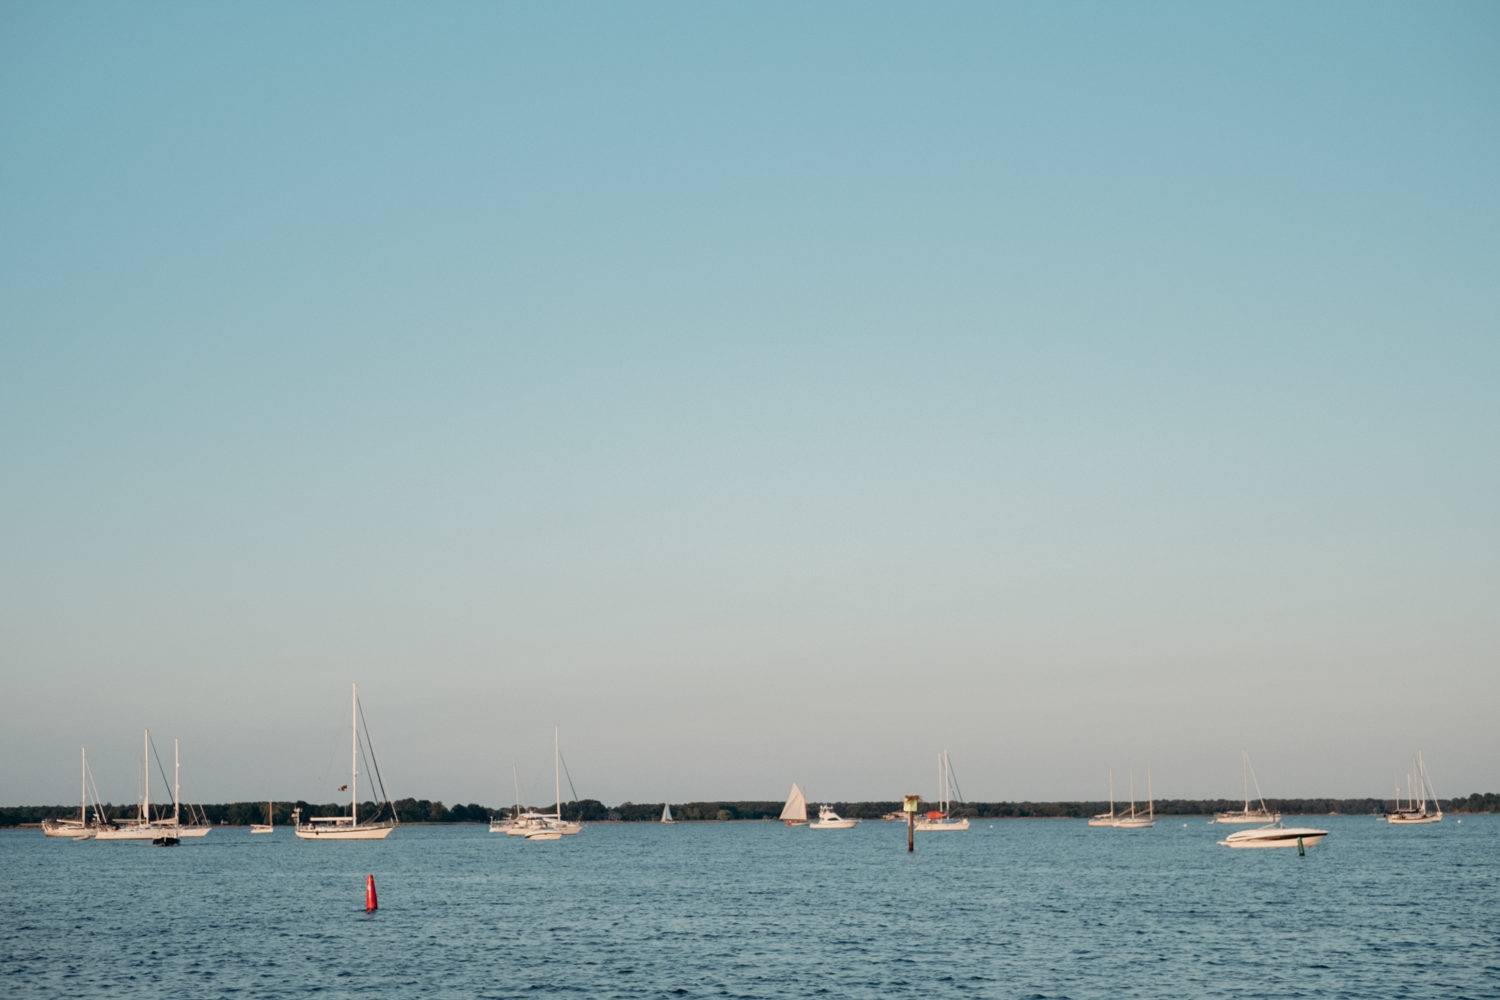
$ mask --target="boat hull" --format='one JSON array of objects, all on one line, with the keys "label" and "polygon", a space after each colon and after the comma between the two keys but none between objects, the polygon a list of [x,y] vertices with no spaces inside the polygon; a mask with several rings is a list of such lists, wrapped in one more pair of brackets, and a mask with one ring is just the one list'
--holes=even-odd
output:
[{"label": "boat hull", "polygon": [[917,820],[913,829],[918,832],[960,832],[969,830],[969,819],[947,820]]},{"label": "boat hull", "polygon": [[814,829],[850,829],[854,827],[858,821],[854,819],[841,819],[837,820],[821,820],[812,822],[808,824],[809,828]]},{"label": "boat hull", "polygon": [[1442,812],[1434,813],[1391,813],[1386,817],[1388,824],[1407,825],[1426,824],[1440,822],[1442,818]]},{"label": "boat hull", "polygon": [[1269,828],[1259,830],[1243,831],[1229,835],[1227,839],[1218,843],[1229,848],[1251,849],[1285,847],[1296,847],[1300,844],[1309,847],[1318,843],[1328,835],[1328,831],[1309,828]]},{"label": "boat hull", "polygon": [[1249,812],[1216,813],[1214,820],[1215,824],[1233,825],[1248,825],[1255,824],[1262,825],[1280,820],[1281,816],[1277,814]]},{"label": "boat hull", "polygon": [[384,839],[396,828],[392,825],[364,826],[333,828],[309,827],[299,827],[295,829],[295,834],[298,839],[313,841],[380,840]]},{"label": "boat hull", "polygon": [[1117,819],[1112,825],[1115,829],[1141,829],[1154,827],[1154,819],[1133,818]]}]

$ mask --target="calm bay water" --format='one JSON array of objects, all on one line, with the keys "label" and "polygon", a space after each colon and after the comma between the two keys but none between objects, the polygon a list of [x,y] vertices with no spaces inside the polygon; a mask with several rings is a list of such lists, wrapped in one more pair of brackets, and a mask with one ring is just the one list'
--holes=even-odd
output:
[{"label": "calm bay water", "polygon": [[[177,849],[45,839],[38,831],[0,832],[0,985],[9,997],[99,996],[122,989],[133,997],[811,997],[1500,997],[1500,817],[1449,817],[1433,827],[1393,828],[1367,817],[1320,817],[1306,823],[1332,832],[1300,859],[1295,850],[1232,851],[1215,844],[1229,828],[1169,817],[1143,832],[1093,829],[1078,821],[977,822],[968,833],[919,835],[915,855],[906,854],[904,825],[866,821],[851,831],[815,831],[766,823],[597,825],[561,842],[527,842],[474,827],[403,827],[383,843],[303,844],[284,828],[266,837],[227,827]],[[375,876],[381,909],[363,913],[366,874]]]}]

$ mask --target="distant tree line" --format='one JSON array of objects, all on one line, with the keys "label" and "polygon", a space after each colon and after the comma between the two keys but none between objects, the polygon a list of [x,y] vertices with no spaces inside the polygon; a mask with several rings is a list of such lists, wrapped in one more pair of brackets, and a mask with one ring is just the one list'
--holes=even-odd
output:
[{"label": "distant tree line", "polygon": [[[1025,802],[966,803],[951,808],[952,814],[977,819],[1045,818],[1082,818],[1108,811],[1109,803],[1101,801]],[[440,801],[406,798],[393,802],[394,812],[401,823],[486,823],[492,816],[510,813],[510,808],[499,809],[472,803],[447,806]],[[671,804],[673,818],[682,822],[778,819],[783,806],[782,801],[709,801]],[[1382,814],[1390,806],[1388,800],[1369,798],[1266,799],[1268,808],[1287,815]],[[595,798],[563,803],[563,817],[588,822],[652,822],[660,819],[664,803],[623,803],[610,809]],[[266,802],[240,802],[197,806],[210,823],[243,826],[266,821]],[[1242,800],[1211,799],[1207,800],[1167,799],[1154,801],[1155,814],[1167,816],[1199,816],[1242,808]],[[78,806],[0,806],[0,828],[36,825],[46,818],[77,816]],[[303,817],[346,815],[348,803],[279,802],[272,803],[272,821],[277,825],[290,825],[292,810],[300,807]],[[1500,813],[1500,793],[1474,793],[1467,797],[1441,800],[1446,813]],[[902,809],[899,800],[866,802],[831,802],[834,809],[847,818],[876,819]],[[106,804],[105,811],[113,820],[133,818],[138,807]],[[377,816],[376,803],[368,801],[360,806],[361,819]],[[556,810],[555,804],[522,808],[550,813]],[[170,802],[154,805],[153,811],[170,812]],[[923,802],[924,811],[935,805]]]}]

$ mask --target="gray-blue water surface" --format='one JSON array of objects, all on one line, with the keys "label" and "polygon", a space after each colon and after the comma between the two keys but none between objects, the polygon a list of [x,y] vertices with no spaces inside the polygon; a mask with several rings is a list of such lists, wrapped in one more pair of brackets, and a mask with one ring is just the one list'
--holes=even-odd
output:
[{"label": "gray-blue water surface", "polygon": [[[1500,816],[1449,817],[1438,825],[1396,828],[1364,816],[1297,821],[1332,831],[1301,858],[1294,849],[1237,851],[1216,846],[1226,831],[1200,819],[1162,818],[1153,830],[1092,829],[1081,821],[976,822],[969,832],[921,835],[909,856],[902,824],[866,821],[851,831],[817,831],[765,823],[602,824],[556,842],[528,842],[473,826],[403,827],[382,843],[303,843],[282,828],[270,837],[228,827],[174,849],[44,838],[37,830],[0,833],[0,982],[9,996],[255,997],[372,996],[687,998],[901,997],[1500,997]],[[376,878],[380,908],[364,913],[366,875]]]}]

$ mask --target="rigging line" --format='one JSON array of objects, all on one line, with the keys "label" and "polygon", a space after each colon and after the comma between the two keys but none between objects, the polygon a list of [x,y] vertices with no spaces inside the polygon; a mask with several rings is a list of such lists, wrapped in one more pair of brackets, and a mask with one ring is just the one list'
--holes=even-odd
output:
[{"label": "rigging line", "polygon": [[958,785],[956,774],[949,761],[947,763],[949,782],[960,804],[965,804],[964,799]]},{"label": "rigging line", "polygon": [[[368,730],[368,725],[363,713],[362,704],[356,697],[356,707],[360,722],[364,729],[365,735],[365,743],[369,745],[369,765],[374,774],[381,793],[381,799],[389,805],[390,799],[383,782],[378,763],[373,747],[373,743]],[[391,809],[394,820],[396,814],[392,804]]]},{"label": "rigging line", "polygon": [[[567,767],[566,762],[559,752],[558,757],[563,769],[564,774],[567,776],[571,794],[575,803],[578,801],[576,790],[573,785],[570,774]],[[581,818],[581,805],[579,812]],[[559,803],[559,813],[561,811]]]},{"label": "rigging line", "polygon": [[[158,770],[162,777],[164,783],[170,787],[172,783],[168,781],[159,755],[152,740],[150,743],[150,748],[152,756],[156,761],[158,765]],[[173,797],[175,803],[176,791],[174,788]],[[148,802],[148,810],[150,805]]]}]

